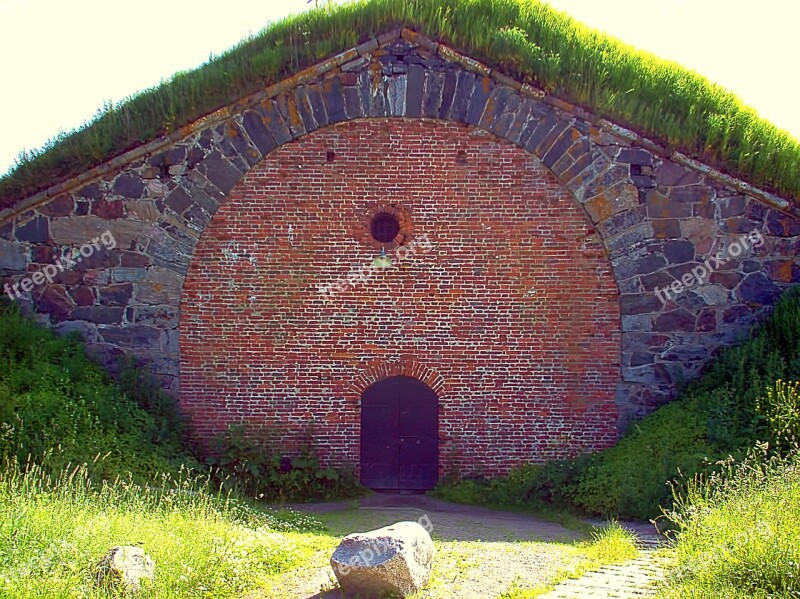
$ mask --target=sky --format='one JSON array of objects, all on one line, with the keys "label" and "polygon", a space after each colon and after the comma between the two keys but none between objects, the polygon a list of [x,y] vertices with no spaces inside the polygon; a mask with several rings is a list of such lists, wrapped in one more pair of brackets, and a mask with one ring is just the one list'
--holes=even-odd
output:
[{"label": "sky", "polygon": [[[106,102],[117,102],[134,93],[153,86],[178,71],[191,69],[280,17],[305,10],[313,4],[303,0],[141,0],[125,4],[101,0],[0,0],[0,175],[12,166],[21,150],[39,148],[59,132],[72,130],[93,117]],[[554,6],[588,25],[605,31],[632,45],[686,65],[735,92],[763,116],[800,139],[800,79],[798,75],[800,3],[795,0],[567,0],[547,0]]]}]

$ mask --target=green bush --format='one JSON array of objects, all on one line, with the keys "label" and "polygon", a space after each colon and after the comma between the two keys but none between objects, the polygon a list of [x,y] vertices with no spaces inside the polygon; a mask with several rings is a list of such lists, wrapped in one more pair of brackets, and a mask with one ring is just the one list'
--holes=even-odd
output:
[{"label": "green bush", "polygon": [[660,506],[670,502],[671,493],[668,484],[680,471],[692,475],[705,469],[716,452],[706,437],[705,415],[694,402],[683,401],[669,404],[659,409],[637,426],[615,446],[598,455],[591,465],[573,484],[571,495],[574,506],[589,513],[630,518],[650,518],[660,513]]},{"label": "green bush", "polygon": [[318,459],[309,447],[293,457],[285,456],[265,434],[257,436],[242,425],[232,425],[218,437],[216,449],[207,460],[216,481],[222,488],[228,488],[259,500],[270,501],[299,501],[326,500],[355,497],[365,491],[351,471],[320,466]]},{"label": "green bush", "polygon": [[23,318],[14,306],[0,305],[0,447],[0,460],[27,464],[34,461],[54,470],[60,470],[68,464],[87,464],[91,474],[100,478],[112,478],[130,472],[143,481],[158,472],[176,472],[182,464],[196,464],[181,446],[182,430],[173,401],[140,374],[130,370],[124,374],[122,388],[114,384],[101,368],[86,358],[83,346],[75,336],[59,337],[29,318]]},{"label": "green bush", "polygon": [[674,507],[664,514],[677,528],[676,559],[665,596],[677,599],[694,597],[713,598],[743,597],[754,598],[800,597],[800,468],[794,455],[785,459],[770,455],[765,445],[752,450],[740,464],[731,459],[721,463],[718,472],[688,480],[683,489],[675,494]]},{"label": "green bush", "polygon": [[594,456],[586,455],[574,460],[564,460],[548,462],[543,464],[524,464],[513,467],[506,476],[489,479],[460,479],[442,481],[431,493],[435,496],[452,502],[495,507],[513,507],[531,509],[540,513],[547,512],[552,505],[569,508],[573,503],[573,494],[576,482],[583,472],[590,467],[594,460]]}]

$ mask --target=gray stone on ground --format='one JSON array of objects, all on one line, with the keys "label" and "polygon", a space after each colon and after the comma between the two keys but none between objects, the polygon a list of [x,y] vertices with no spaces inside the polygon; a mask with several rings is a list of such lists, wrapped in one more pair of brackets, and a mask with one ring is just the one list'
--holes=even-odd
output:
[{"label": "gray stone on ground", "polygon": [[155,564],[142,548],[133,546],[117,546],[110,549],[98,565],[97,574],[97,584],[118,587],[127,591],[138,591],[141,587],[141,581],[144,579],[152,581],[155,576]]},{"label": "gray stone on ground", "polygon": [[342,590],[348,593],[355,593],[369,597],[391,595],[403,597],[416,592],[426,585],[430,577],[435,548],[427,530],[417,522],[404,521],[364,533],[350,534],[343,539],[331,558],[331,565]]}]

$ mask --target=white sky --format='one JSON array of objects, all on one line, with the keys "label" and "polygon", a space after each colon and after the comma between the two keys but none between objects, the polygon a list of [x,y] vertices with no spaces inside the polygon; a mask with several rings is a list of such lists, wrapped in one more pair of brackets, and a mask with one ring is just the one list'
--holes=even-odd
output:
[{"label": "white sky", "polygon": [[[116,101],[158,83],[177,71],[190,69],[206,61],[210,53],[219,54],[250,33],[259,31],[267,22],[308,8],[307,0],[142,0],[120,3],[103,0],[0,0],[0,173],[7,171],[23,148],[38,148],[60,131],[73,129],[92,117],[105,101]],[[768,119],[800,138],[800,70],[797,63],[800,56],[800,2],[793,0],[567,0],[548,0],[552,5],[631,44],[686,65],[729,88]]]}]

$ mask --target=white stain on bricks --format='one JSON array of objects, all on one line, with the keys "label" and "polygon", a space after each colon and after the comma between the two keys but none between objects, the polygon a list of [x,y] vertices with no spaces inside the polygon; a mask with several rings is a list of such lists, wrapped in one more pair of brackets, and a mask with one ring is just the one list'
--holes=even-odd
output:
[{"label": "white stain on bricks", "polygon": [[255,254],[244,247],[237,241],[233,241],[221,250],[224,257],[228,262],[232,263],[242,261],[247,261],[254,266],[258,266],[258,262]]}]

